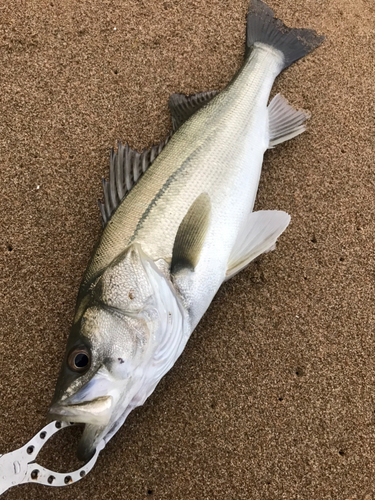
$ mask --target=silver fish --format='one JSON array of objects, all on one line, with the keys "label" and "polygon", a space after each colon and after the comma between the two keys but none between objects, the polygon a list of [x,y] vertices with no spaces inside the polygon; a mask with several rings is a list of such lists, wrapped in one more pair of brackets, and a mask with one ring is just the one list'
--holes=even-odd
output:
[{"label": "silver fish", "polygon": [[282,211],[253,211],[265,150],[304,132],[307,113],[295,110],[279,94],[267,105],[273,82],[281,71],[320,45],[323,38],[311,30],[287,28],[261,0],[251,0],[247,21],[247,49],[243,65],[226,89],[219,93],[212,91],[188,97],[180,94],[171,95],[169,105],[172,115],[173,133],[162,144],[140,154],[119,144],[117,153],[111,152],[109,183],[104,182],[104,203],[100,205],[104,226],[104,230],[83,278],[78,296],[75,315],[50,412],[52,418],[86,424],[78,449],[78,457],[88,459],[101,439],[107,443],[124,422],[131,410],[143,403],[182,352],[192,332],[209,306],[221,284],[245,267],[257,256],[274,248],[277,238],[289,224],[290,216]]}]

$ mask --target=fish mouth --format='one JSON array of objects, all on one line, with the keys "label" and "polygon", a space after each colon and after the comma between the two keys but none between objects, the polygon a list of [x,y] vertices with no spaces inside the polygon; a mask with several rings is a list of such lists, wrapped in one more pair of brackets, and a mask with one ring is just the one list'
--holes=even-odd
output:
[{"label": "fish mouth", "polygon": [[[123,390],[123,383],[119,382],[110,375],[107,370],[102,367],[93,374],[89,380],[81,380],[78,389],[74,385],[64,392],[60,390],[55,395],[48,411],[48,419],[68,422],[85,424],[82,436],[78,445],[77,456],[80,460],[85,461],[89,460],[95,452],[95,450],[101,443],[111,428],[121,409],[120,401]],[[71,386],[71,380],[68,380]]]},{"label": "fish mouth", "polygon": [[102,437],[104,432],[110,421],[112,414],[114,403],[112,396],[103,396],[91,400],[76,404],[58,404],[52,405],[48,412],[50,419],[86,424],[78,446],[77,453],[78,459],[87,462],[94,455],[96,448]]},{"label": "fish mouth", "polygon": [[112,396],[102,396],[95,399],[76,404],[53,404],[49,410],[50,417],[59,420],[72,422],[89,424],[102,427],[108,425],[113,411],[113,400]]}]

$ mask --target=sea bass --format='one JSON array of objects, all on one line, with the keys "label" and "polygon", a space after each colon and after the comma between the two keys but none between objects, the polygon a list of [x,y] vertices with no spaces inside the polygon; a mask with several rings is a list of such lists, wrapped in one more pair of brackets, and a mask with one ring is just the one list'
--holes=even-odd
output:
[{"label": "sea bass", "polygon": [[295,110],[279,94],[267,105],[274,80],[281,71],[320,45],[323,38],[311,30],[287,28],[261,0],[251,0],[247,20],[246,54],[242,68],[222,92],[206,92],[188,97],[180,94],[171,95],[169,105],[172,117],[173,133],[160,145],[139,153],[119,144],[117,153],[111,153],[109,182],[104,182],[104,203],[100,204],[104,229],[82,281],[77,301],[75,315],[50,412],[51,418],[86,424],[78,449],[78,457],[88,460],[100,441],[108,442],[124,422],[130,411],[144,402],[182,352],[192,332],[209,306],[222,283],[244,268],[257,256],[274,248],[277,238],[289,224],[290,216],[282,211],[253,211],[265,150],[304,132],[307,113]]}]

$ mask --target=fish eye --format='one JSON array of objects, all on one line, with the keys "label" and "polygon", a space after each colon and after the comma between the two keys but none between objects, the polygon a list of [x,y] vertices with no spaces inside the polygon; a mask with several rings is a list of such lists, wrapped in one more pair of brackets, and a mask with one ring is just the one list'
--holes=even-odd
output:
[{"label": "fish eye", "polygon": [[80,346],[81,347],[76,347],[72,349],[68,356],[68,365],[71,370],[78,372],[83,372],[89,369],[91,363],[91,359],[90,354],[86,347]]}]

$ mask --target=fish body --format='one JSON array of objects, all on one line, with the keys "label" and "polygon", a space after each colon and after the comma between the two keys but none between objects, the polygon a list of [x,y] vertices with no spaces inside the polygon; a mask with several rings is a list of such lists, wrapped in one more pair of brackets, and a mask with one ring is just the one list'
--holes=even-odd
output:
[{"label": "fish body", "polygon": [[[173,365],[222,283],[243,268],[258,255],[273,248],[277,238],[288,225],[290,217],[282,211],[252,212],[259,183],[264,152],[268,148],[303,132],[306,113],[295,110],[279,95],[267,106],[273,81],[283,69],[319,45],[323,39],[310,30],[290,30],[275,19],[271,10],[261,0],[252,0],[248,14],[247,52],[243,66],[226,89],[215,95],[208,93],[199,98],[172,98],[171,109],[175,131],[168,143],[147,169],[145,155],[130,158],[128,150],[121,149],[113,162],[104,214],[106,225],[83,278],[77,302],[76,312],[51,411],[55,418],[87,423],[78,452],[82,458],[87,458],[101,439],[108,441],[120,427],[131,410],[145,401],[162,377]],[[181,119],[185,111],[190,117]]]},{"label": "fish body", "polygon": [[268,46],[261,44],[254,49],[233,83],[218,95],[194,116],[180,127],[139,183],[135,186],[116,211],[103,233],[100,244],[88,268],[84,281],[88,283],[129,245],[135,242],[155,261],[162,259],[170,263],[177,231],[190,206],[203,193],[207,193],[211,203],[211,221],[196,272],[190,284],[191,296],[189,303],[195,310],[201,304],[203,310],[196,313],[195,324],[199,321],[224,279],[230,254],[241,226],[253,208],[258,187],[264,151],[269,147],[269,135],[267,102],[275,78],[283,67],[282,54]]}]

